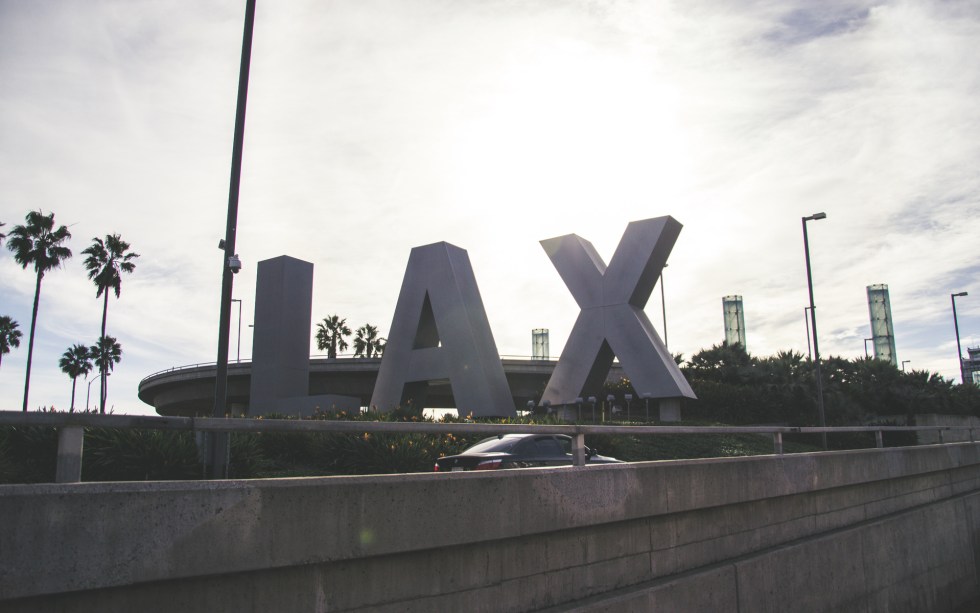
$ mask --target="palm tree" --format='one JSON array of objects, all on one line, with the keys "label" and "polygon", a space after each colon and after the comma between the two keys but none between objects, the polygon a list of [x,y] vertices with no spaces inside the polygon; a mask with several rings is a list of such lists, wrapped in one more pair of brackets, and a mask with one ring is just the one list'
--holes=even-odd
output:
[{"label": "palm tree", "polygon": [[[104,301],[100,337],[106,337],[106,329],[108,298],[110,289],[114,290],[115,296],[119,298],[121,291],[121,272],[132,273],[135,268],[134,260],[140,256],[136,253],[128,252],[130,244],[122,240],[119,234],[106,235],[104,241],[97,237],[93,238],[92,244],[82,252],[87,256],[84,262],[89,277],[97,287],[97,298],[102,296]],[[105,371],[100,371],[100,412],[104,414],[106,391]]]},{"label": "palm tree", "polygon": [[369,324],[365,325],[357,329],[354,341],[355,357],[365,357],[370,358],[374,355],[379,356],[383,353],[386,339],[378,338],[378,328]]},{"label": "palm tree", "polygon": [[350,347],[344,337],[349,337],[352,333],[350,328],[346,324],[346,318],[341,318],[337,315],[333,315],[324,319],[321,323],[317,324],[316,342],[318,350],[327,350],[328,358],[336,358],[338,350],[343,351]]},{"label": "palm tree", "polygon": [[114,337],[110,336],[103,336],[99,338],[98,343],[89,348],[89,354],[100,374],[103,387],[103,395],[101,399],[100,414],[104,414],[105,410],[106,388],[106,380],[109,371],[114,370],[114,365],[120,362],[122,353],[120,345]]},{"label": "palm tree", "polygon": [[0,316],[0,360],[2,360],[2,356],[10,352],[11,347],[19,347],[22,334],[18,327],[18,323],[9,316]]},{"label": "palm tree", "polygon": [[75,344],[66,350],[59,360],[59,365],[62,371],[68,375],[72,380],[72,388],[70,412],[74,412],[74,406],[76,383],[77,377],[87,375],[93,368],[89,348],[81,344]]},{"label": "palm tree", "polygon": [[54,214],[45,215],[40,211],[30,211],[26,216],[26,225],[16,225],[11,231],[7,241],[7,246],[14,254],[15,260],[25,269],[32,264],[36,273],[36,283],[29,340],[23,404],[23,411],[27,412],[32,358],[41,284],[45,273],[60,266],[73,255],[71,250],[62,244],[72,236],[65,225],[54,229]]}]

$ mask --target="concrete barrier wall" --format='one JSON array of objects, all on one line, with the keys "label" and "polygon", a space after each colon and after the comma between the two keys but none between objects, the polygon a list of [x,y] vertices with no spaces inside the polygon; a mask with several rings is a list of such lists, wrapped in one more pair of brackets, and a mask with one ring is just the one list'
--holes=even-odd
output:
[{"label": "concrete barrier wall", "polygon": [[950,610],[978,594],[976,557],[980,519],[980,445],[966,443],[912,448],[498,472],[243,481],[0,486],[0,611],[414,611],[645,610],[702,611]]},{"label": "concrete barrier wall", "polygon": [[[980,418],[969,415],[956,415],[928,413],[918,413],[913,415],[913,422],[920,426],[945,426],[975,428],[980,432]],[[930,430],[923,430],[916,433],[918,443],[922,445],[944,442],[959,442],[970,441],[972,434],[968,431],[956,430],[941,432]],[[909,420],[907,415],[882,416],[881,421],[888,421],[895,424],[908,425]]]}]

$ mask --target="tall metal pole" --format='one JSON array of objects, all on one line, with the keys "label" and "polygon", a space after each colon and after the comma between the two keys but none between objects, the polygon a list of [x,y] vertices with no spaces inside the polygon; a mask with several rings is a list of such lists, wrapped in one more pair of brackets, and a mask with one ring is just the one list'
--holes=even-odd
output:
[{"label": "tall metal pole", "polygon": [[[214,403],[212,417],[219,418],[225,416],[227,409],[227,385],[228,353],[231,303],[233,287],[233,276],[240,267],[235,249],[236,245],[237,222],[247,93],[256,0],[246,0],[246,7],[239,81],[227,217],[226,236],[219,246],[223,249],[222,266],[222,284]],[[212,432],[209,436],[208,457],[206,476],[211,479],[227,477],[229,446],[230,439],[227,433]]]},{"label": "tall metal pole", "polygon": [[955,297],[968,296],[968,291],[951,294],[952,307],[957,345],[957,357],[958,365],[961,377],[961,384],[965,384],[965,373],[963,367],[963,363],[957,317]]},{"label": "tall metal pole", "polygon": [[810,327],[808,311],[810,310],[810,307],[804,307],[804,320],[807,338],[808,352],[808,359],[812,361],[812,353],[810,331]]},{"label": "tall metal pole", "polygon": [[[817,403],[820,427],[825,427],[826,425],[821,373],[814,299],[806,221],[811,220],[817,220],[826,218],[826,213],[818,213],[811,216],[802,218],[802,222],[806,265],[808,287],[810,303],[810,312],[813,341],[813,347],[816,385]],[[825,431],[822,435],[823,448],[827,449],[827,440]]]}]

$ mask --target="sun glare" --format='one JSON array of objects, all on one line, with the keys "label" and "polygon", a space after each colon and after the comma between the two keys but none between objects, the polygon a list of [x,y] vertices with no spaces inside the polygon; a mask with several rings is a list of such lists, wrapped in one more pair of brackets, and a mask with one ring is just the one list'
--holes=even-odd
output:
[{"label": "sun glare", "polygon": [[583,44],[571,43],[564,46],[537,49],[521,64],[511,64],[491,81],[494,85],[483,93],[479,113],[460,122],[453,136],[453,160],[454,194],[459,201],[509,210],[523,220],[529,215],[552,216],[559,205],[563,211],[590,216],[605,210],[659,200],[677,194],[687,184],[689,173],[685,134],[670,87],[657,78],[654,67],[629,54],[604,52]]}]

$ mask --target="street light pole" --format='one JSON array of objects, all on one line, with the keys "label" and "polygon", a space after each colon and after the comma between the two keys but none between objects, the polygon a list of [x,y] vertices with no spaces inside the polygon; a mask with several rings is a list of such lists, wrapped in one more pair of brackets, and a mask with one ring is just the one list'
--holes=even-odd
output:
[{"label": "street light pole", "polygon": [[89,403],[91,387],[92,383],[96,380],[95,378],[91,378],[88,382],[86,398],[86,413],[89,409]]},{"label": "street light pole", "polygon": [[[812,278],[807,229],[807,221],[826,219],[826,213],[821,212],[802,218],[802,223],[807,277],[810,305],[811,326],[813,335],[813,347],[818,411],[820,427],[826,427],[824,403],[818,341]],[[827,448],[826,432],[822,432],[823,447]]]},{"label": "street light pole", "polygon": [[[89,409],[89,403],[91,388],[92,383],[96,381],[96,377],[88,380],[86,399],[86,411],[90,410]],[[104,387],[107,388],[107,384],[108,378],[111,374],[110,372],[106,372],[105,375],[106,379],[106,383]],[[99,374],[99,381],[101,378],[101,374]]]},{"label": "street light pole", "polygon": [[[237,103],[225,238],[219,242],[219,248],[223,250],[222,261],[222,281],[214,403],[211,417],[219,418],[225,416],[227,409],[227,382],[230,315],[233,284],[233,275],[241,269],[241,263],[236,252],[237,225],[248,81],[256,0],[246,0],[245,20],[239,78]],[[230,438],[227,433],[209,432],[206,476],[211,479],[227,477]]]},{"label": "street light pole", "polygon": [[957,345],[957,357],[958,365],[961,376],[961,383],[965,385],[965,373],[963,368],[963,364],[957,316],[955,298],[967,296],[968,292],[962,292],[951,294],[951,299]]},{"label": "street light pole", "polygon": [[810,307],[804,307],[804,320],[807,338],[808,352],[808,359],[812,361],[812,353],[810,331],[809,317],[808,312],[810,309]]},{"label": "street light pole", "polygon": [[241,330],[242,308],[242,299],[232,299],[231,301],[232,303],[236,302],[239,304],[238,317],[238,333],[237,344],[236,359],[236,363],[240,363],[240,352]]},{"label": "street light pole", "polygon": [[912,360],[903,360],[901,363],[901,369],[903,373],[905,370],[905,364],[909,363]]}]

